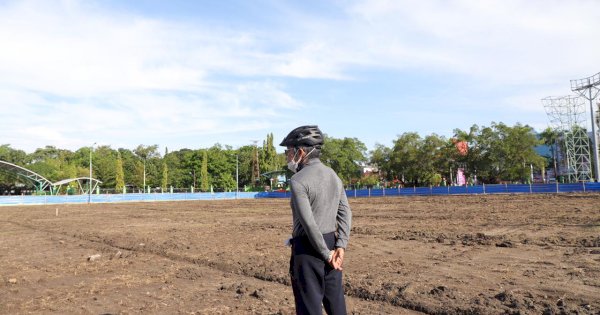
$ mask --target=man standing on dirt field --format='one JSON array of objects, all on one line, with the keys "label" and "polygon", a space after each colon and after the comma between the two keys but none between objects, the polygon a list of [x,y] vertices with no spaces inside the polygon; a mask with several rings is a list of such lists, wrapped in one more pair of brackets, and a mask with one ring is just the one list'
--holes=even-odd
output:
[{"label": "man standing on dirt field", "polygon": [[345,250],[348,243],[351,224],[351,211],[342,182],[334,171],[322,163],[319,158],[324,136],[316,125],[298,127],[290,132],[279,145],[287,147],[286,154],[289,169],[296,174],[290,178],[291,196],[291,205],[293,217],[293,230],[291,242],[292,252],[290,263],[290,273],[297,314],[322,314],[322,306],[328,314],[346,314],[346,308],[342,280],[342,268]]}]

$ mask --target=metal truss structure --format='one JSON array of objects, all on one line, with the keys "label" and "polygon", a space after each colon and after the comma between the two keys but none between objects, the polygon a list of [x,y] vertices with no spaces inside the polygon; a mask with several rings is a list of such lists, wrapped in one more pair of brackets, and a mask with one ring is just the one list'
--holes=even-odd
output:
[{"label": "metal truss structure", "polygon": [[68,179],[53,183],[44,177],[30,170],[12,163],[0,160],[0,171],[14,175],[18,178],[23,179],[34,184],[38,192],[49,190],[51,195],[57,194],[62,186],[71,182],[77,181],[79,188],[79,192],[88,194],[90,191],[86,191],[81,182],[93,183],[93,185],[87,185],[92,187],[92,192],[102,182],[94,178],[84,177]]},{"label": "metal truss structure", "polygon": [[575,80],[570,80],[571,86],[571,90],[579,94],[583,98],[587,99],[589,101],[590,109],[591,120],[592,130],[592,137],[595,168],[595,177],[597,182],[600,182],[600,169],[598,153],[598,136],[596,132],[594,115],[593,100],[597,97],[600,92],[600,72],[592,76],[586,78]]},{"label": "metal truss structure", "polygon": [[[74,178],[62,180],[52,184],[55,187],[57,187],[56,190],[58,192],[62,186],[62,185],[71,183],[76,181],[78,185],[78,190],[79,194],[89,194],[94,191],[98,186],[98,185],[102,183],[101,181],[88,177],[80,177],[78,178]],[[89,184],[89,183],[91,179],[92,185]],[[85,187],[89,188],[88,189],[87,191]],[[81,184],[83,183],[88,183],[86,184]],[[91,189],[91,192],[90,191],[89,189]]]},{"label": "metal truss structure", "polygon": [[52,187],[52,183],[44,177],[32,171],[22,167],[15,164],[0,160],[0,170],[4,171],[7,173],[13,174],[20,178],[32,183],[33,183],[38,191],[43,191]]},{"label": "metal truss structure", "polygon": [[561,148],[565,153],[566,158],[561,163],[566,172],[563,172],[569,182],[593,181],[589,145],[589,139],[584,125],[586,121],[584,116],[585,112],[584,99],[580,97],[570,96],[563,97],[548,97],[541,100],[549,118],[555,129],[561,134],[563,144]]}]

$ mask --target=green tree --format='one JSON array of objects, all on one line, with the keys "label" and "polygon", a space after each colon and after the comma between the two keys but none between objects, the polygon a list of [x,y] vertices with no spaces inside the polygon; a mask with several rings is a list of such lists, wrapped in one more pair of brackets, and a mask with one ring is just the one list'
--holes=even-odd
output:
[{"label": "green tree", "polygon": [[220,144],[216,144],[207,150],[208,164],[208,172],[210,180],[210,184],[218,191],[225,190],[231,190],[235,188],[235,156],[231,147],[227,146],[223,148]]},{"label": "green tree", "polygon": [[208,165],[208,154],[207,150],[203,150],[202,153],[202,158],[201,175],[200,173],[201,178],[201,182],[200,189],[205,192],[209,190],[209,186],[210,184],[209,180]]},{"label": "green tree", "polygon": [[405,185],[410,182],[413,185],[418,185],[421,173],[419,167],[419,150],[422,140],[418,134],[414,132],[409,132],[401,135],[394,141],[394,146],[393,146],[390,158],[390,166],[402,181]]},{"label": "green tree", "polygon": [[458,168],[464,168],[465,176],[468,177],[474,176],[478,171],[480,178],[486,176],[485,172],[487,169],[486,165],[490,164],[495,157],[492,149],[495,145],[495,139],[497,135],[494,130],[488,127],[481,127],[475,124],[470,127],[469,132],[458,129],[454,130],[455,141],[462,142],[466,142],[468,147],[466,154],[462,154],[452,141],[449,150],[452,162],[450,166],[454,171]]},{"label": "green tree", "polygon": [[[546,130],[540,134],[541,140],[537,140],[532,128],[526,125],[508,126],[502,123],[493,123],[489,127],[474,125],[465,131],[455,129],[453,138],[449,139],[433,134],[424,137],[409,132],[398,136],[390,148],[378,143],[370,154],[370,163],[378,167],[380,173],[373,176],[379,181],[393,181],[404,178],[405,182],[417,185],[437,185],[441,176],[449,176],[450,170],[455,171],[457,167],[464,167],[468,178],[477,175],[478,181],[495,182],[502,180],[525,182],[530,178],[531,166],[539,170],[546,166],[546,161],[535,153],[534,147],[542,142],[550,145],[554,161],[559,150],[556,132]],[[121,148],[115,151],[108,146],[99,146],[93,150],[94,177],[103,181],[102,187],[107,188],[130,186],[142,187],[145,173],[147,185],[155,187],[188,187],[192,185],[206,191],[212,186],[217,190],[235,189],[236,162],[239,167],[239,186],[252,185],[252,165],[254,146],[243,146],[234,151],[231,147],[215,144],[212,148],[198,149],[183,149],[171,152],[166,149],[163,158],[157,151],[158,145],[148,146],[141,145],[133,150]],[[87,177],[89,173],[89,160],[91,147],[83,147],[74,152],[50,146],[39,148],[30,154],[12,148],[8,145],[0,145],[0,159],[26,167],[53,181],[77,177]],[[361,169],[367,161],[366,146],[356,138],[339,139],[326,137],[321,160],[335,170],[346,185],[366,180],[362,175]],[[258,151],[260,168],[263,173],[282,169],[286,162],[284,154],[277,154],[274,144],[273,133],[269,133]],[[9,186],[19,182],[15,175],[0,173],[0,185]],[[460,154],[455,145],[455,141],[466,141],[468,148],[467,154]],[[268,182],[268,178],[260,176],[259,185]]]},{"label": "green tree", "polygon": [[370,152],[370,163],[378,168],[381,178],[385,180],[392,181],[397,178],[397,174],[392,170],[390,161],[391,157],[391,149],[381,144],[377,143],[375,145],[375,149]]},{"label": "green tree", "polygon": [[0,160],[19,165],[24,165],[28,163],[27,155],[24,151],[20,150],[13,149],[9,144],[3,144],[5,145],[0,145]]},{"label": "green tree", "polygon": [[268,172],[273,171],[280,170],[282,165],[278,162],[280,161],[277,157],[277,153],[273,141],[274,136],[271,132],[267,137],[265,141],[263,141],[263,145],[262,149],[260,153],[260,165],[263,172]]},{"label": "green tree", "polygon": [[252,186],[254,186],[258,187],[260,183],[260,169],[259,150],[257,145],[253,146],[253,150],[251,159],[252,163],[251,180]]},{"label": "green tree", "polygon": [[166,160],[167,159],[163,159],[162,171],[161,188],[164,190],[166,190],[168,185],[168,166]]},{"label": "green tree", "polygon": [[425,137],[420,144],[418,152],[419,156],[418,162],[419,176],[418,174],[419,182],[423,185],[430,185],[437,186],[441,181],[441,173],[446,164],[444,155],[445,151],[443,149],[447,141],[444,137],[441,137],[436,134],[432,134]]},{"label": "green tree", "polygon": [[189,170],[183,167],[183,164],[181,160],[181,155],[179,150],[174,152],[166,152],[163,158],[167,166],[168,170],[168,186],[179,187],[189,187],[190,183],[185,181],[189,178]]},{"label": "green tree", "polygon": [[550,148],[551,157],[550,155],[549,159],[549,164],[552,165],[554,172],[554,177],[558,176],[557,165],[557,157],[558,147],[557,143],[560,135],[558,130],[548,127],[540,133],[540,137],[542,142]]},{"label": "green tree", "polygon": [[467,164],[467,177],[477,171],[478,178],[483,178],[490,182],[496,182],[500,180],[527,182],[530,177],[530,166],[540,169],[544,167],[545,159],[535,152],[535,147],[541,143],[530,126],[518,124],[512,127],[499,123],[492,122],[492,126],[480,128],[475,124],[468,133],[455,129],[455,135],[458,139],[468,141],[469,145],[469,152],[466,156],[456,159]]},{"label": "green tree", "polygon": [[117,150],[122,160],[123,166],[125,187],[130,187],[141,188],[142,184],[141,180],[139,181],[137,180],[142,178],[143,174],[143,169],[142,164],[137,156],[129,149],[120,148]]},{"label": "green tree", "polygon": [[78,177],[78,175],[84,176],[88,176],[89,154],[89,148],[86,148],[87,157],[85,167],[78,167],[75,162],[77,154],[74,153],[68,150],[59,149],[52,146],[47,146],[44,148],[40,148],[26,158],[30,162],[25,167],[43,176],[52,182],[70,178]]},{"label": "green tree", "polygon": [[[8,162],[14,164],[22,166],[26,165],[28,160],[27,155],[24,151],[11,148],[9,144],[0,145],[0,160]],[[25,184],[29,187],[33,187],[32,183],[17,176],[13,174],[8,173],[0,172],[0,187],[5,186],[10,192],[10,188],[14,187],[18,183]]]},{"label": "green tree", "polygon": [[117,157],[116,151],[110,148],[110,146],[100,146],[94,150],[93,155],[93,177],[101,181],[102,181],[101,187],[106,188],[112,188],[116,187],[116,173],[117,171],[115,167],[116,163]]},{"label": "green tree", "polygon": [[331,167],[338,175],[341,178],[345,185],[348,185],[359,180],[362,174],[362,165],[367,162],[366,153],[366,146],[356,138],[348,138],[338,139],[326,136],[324,140],[324,144],[321,151],[321,159],[323,163]]},{"label": "green tree", "polygon": [[249,186],[253,186],[252,177],[252,158],[254,150],[254,145],[247,145],[239,148],[236,152],[239,168],[238,172],[239,182],[240,187]]},{"label": "green tree", "polygon": [[198,179],[201,178],[201,167],[203,150],[197,150],[183,149],[179,151],[174,153],[179,161],[178,173],[179,183],[181,183],[180,187],[198,187]]},{"label": "green tree", "polygon": [[431,185],[434,186],[440,186],[440,185],[442,181],[442,176],[438,173],[437,173],[432,176]]},{"label": "green tree", "polygon": [[[158,182],[156,181],[158,168],[156,164],[160,156],[158,152],[158,145],[152,145],[148,146],[140,145],[133,150],[133,151],[137,157],[142,161],[142,167],[141,178],[138,178],[137,182],[139,183],[139,186],[144,186],[144,180],[146,185],[147,186],[155,186]],[[140,172],[138,171],[138,176],[140,176]]]},{"label": "green tree", "polygon": [[375,164],[379,169],[381,176],[385,179],[396,183],[403,180],[405,184],[418,186],[423,185],[438,185],[441,180],[442,176],[449,168],[451,158],[448,154],[449,142],[446,138],[433,134],[427,136],[422,139],[417,133],[409,132],[401,135],[394,141],[394,145],[391,149],[379,144],[376,147],[371,153],[371,163]]},{"label": "green tree", "polygon": [[363,185],[368,187],[371,188],[376,185],[379,184],[380,180],[378,175],[373,173],[369,174],[367,174],[363,175],[359,182],[362,187]]},{"label": "green tree", "polygon": [[534,166],[538,169],[541,169],[545,163],[545,159],[537,154],[533,148],[542,142],[538,140],[532,128],[526,125],[517,124],[513,127],[509,127],[502,123],[496,124],[492,122],[492,127],[496,129],[502,140],[498,146],[499,155],[505,159],[502,161],[503,177],[513,181],[527,182],[530,177],[530,165]]},{"label": "green tree", "polygon": [[122,191],[125,186],[125,177],[123,167],[123,161],[121,157],[121,155],[119,151],[117,151],[117,157],[115,165],[116,174],[115,177],[115,192],[118,193]]}]

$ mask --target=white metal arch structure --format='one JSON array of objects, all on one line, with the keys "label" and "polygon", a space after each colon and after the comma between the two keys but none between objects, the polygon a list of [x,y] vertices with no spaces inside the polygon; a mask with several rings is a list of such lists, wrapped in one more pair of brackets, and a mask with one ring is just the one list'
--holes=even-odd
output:
[{"label": "white metal arch structure", "polygon": [[52,183],[44,177],[34,172],[23,167],[19,166],[15,164],[0,160],[0,170],[7,170],[8,172],[16,174],[17,176],[25,179],[36,184],[36,188],[41,191],[45,190],[51,187]]},{"label": "white metal arch structure", "polygon": [[[88,182],[90,181],[90,177],[78,177],[80,178],[75,178],[67,179],[56,182],[51,185],[55,187],[57,192],[59,192],[62,185],[77,181],[79,189],[80,194],[88,194],[89,192],[83,187],[90,187],[87,185],[82,185],[82,182]],[[95,190],[98,185],[102,183],[103,182],[96,179],[92,178],[91,177],[92,184],[93,182],[91,190]]]}]

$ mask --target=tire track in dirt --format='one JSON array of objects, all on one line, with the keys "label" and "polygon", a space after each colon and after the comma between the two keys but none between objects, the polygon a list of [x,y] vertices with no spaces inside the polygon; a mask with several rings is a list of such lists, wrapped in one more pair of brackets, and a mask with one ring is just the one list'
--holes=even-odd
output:
[{"label": "tire track in dirt", "polygon": [[[401,311],[400,305],[434,314],[567,313],[596,314],[599,308],[597,297],[600,252],[597,245],[600,225],[598,207],[599,195],[585,202],[579,198],[572,200],[549,196],[508,197],[428,198],[423,200],[410,198],[355,200],[352,205],[356,220],[352,249],[349,253],[348,273],[345,277],[348,296],[352,302],[369,301],[360,304],[386,308],[387,312],[363,309],[367,313],[396,313]],[[216,273],[223,269],[242,276],[243,281],[258,281],[265,277],[274,277],[286,282],[286,255],[279,242],[287,233],[281,230],[289,227],[289,212],[277,209],[288,205],[281,201],[255,206],[226,202],[204,205],[191,203],[185,207],[165,204],[158,204],[140,213],[136,207],[116,206],[66,207],[67,221],[55,220],[53,207],[26,215],[17,213],[5,218],[67,235],[69,242],[77,243],[85,249],[100,250],[103,255],[121,247],[126,259],[149,261],[171,256],[172,264],[182,267],[183,277],[202,277],[196,271],[202,265]],[[515,248],[497,248],[511,245],[495,246],[509,240]],[[223,277],[239,278],[232,273],[222,272]]]},{"label": "tire track in dirt", "polygon": [[[260,266],[244,266],[221,262],[201,257],[193,257],[179,254],[169,251],[169,247],[158,244],[154,244],[146,239],[140,239],[130,238],[126,244],[117,240],[92,233],[58,231],[29,224],[12,221],[0,221],[12,224],[35,231],[39,231],[53,235],[59,235],[103,246],[107,246],[113,249],[128,251],[134,253],[153,255],[174,261],[213,269],[219,271],[269,282],[290,286],[291,284],[288,278],[271,274],[265,270],[261,270]],[[430,305],[423,301],[414,300],[408,293],[411,289],[410,283],[401,285],[394,283],[387,283],[381,288],[370,288],[362,285],[360,281],[346,280],[344,284],[346,295],[365,301],[375,301],[389,304],[395,307],[412,310],[426,314],[454,315],[463,314],[485,314],[485,310],[470,307]],[[434,238],[432,233],[415,230],[397,233],[393,236],[382,237],[376,233],[358,228],[357,234],[371,235],[386,240],[413,240],[423,243],[442,242],[446,241],[446,236]],[[495,240],[504,239],[499,236],[492,236],[481,233],[456,235],[450,238],[457,240],[466,246],[483,245],[493,246]],[[436,295],[452,297],[452,289],[443,286],[431,290],[430,295]],[[144,246],[138,246],[143,242]]]},{"label": "tire track in dirt", "polygon": [[[519,244],[525,244],[543,247],[550,245],[560,247],[584,247],[589,248],[600,247],[600,236],[580,237],[570,238],[561,236],[559,237],[544,237],[537,239],[532,239],[523,235],[516,238],[501,234],[492,234],[480,232],[472,233],[439,233],[423,230],[409,230],[397,231],[390,233],[389,231],[372,229],[368,227],[356,227],[352,229],[352,235],[369,235],[384,240],[403,240],[418,241],[424,243],[447,243],[452,246],[458,243],[466,246],[481,245],[504,247],[513,247]],[[596,227],[596,225],[591,225],[568,225],[571,226]]]},{"label": "tire track in dirt", "polygon": [[[58,235],[100,245],[107,246],[113,249],[158,256],[164,258],[175,261],[213,269],[224,272],[274,283],[291,286],[289,278],[272,275],[265,272],[257,271],[253,271],[254,267],[246,268],[240,267],[203,258],[195,258],[183,255],[176,254],[168,251],[160,245],[156,246],[150,243],[144,243],[144,246],[128,245],[119,244],[115,241],[92,233],[87,234],[83,233],[71,233],[46,229],[40,227],[18,222],[1,220],[0,222],[12,224],[34,231],[46,233],[50,235]],[[402,290],[398,291],[400,295],[378,292],[371,292],[364,288],[353,284],[352,281],[344,281],[345,295],[365,301],[375,301],[387,303],[395,307],[407,309],[430,315],[447,315],[470,314],[468,311],[461,310],[457,310],[450,312],[436,310],[424,305],[405,299],[401,296]],[[143,240],[136,240],[134,244],[141,244]]]}]

